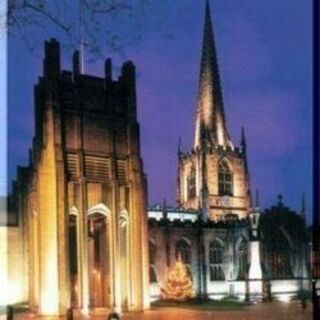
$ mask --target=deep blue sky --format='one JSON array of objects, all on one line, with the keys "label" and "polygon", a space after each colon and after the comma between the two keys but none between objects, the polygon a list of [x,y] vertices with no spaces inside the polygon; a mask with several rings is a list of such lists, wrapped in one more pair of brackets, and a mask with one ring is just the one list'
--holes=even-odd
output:
[{"label": "deep blue sky", "polygon": [[[311,217],[312,197],[312,6],[311,0],[270,0],[266,1],[252,0],[211,0],[211,8],[228,126],[234,143],[239,144],[241,126],[245,126],[247,138],[249,165],[253,190],[259,189],[262,206],[266,207],[274,204],[278,193],[283,193],[285,203],[296,209],[300,208],[301,193],[306,192],[307,208]],[[161,202],[164,197],[168,203],[174,204],[176,192],[176,155],[178,137],[182,137],[184,150],[188,150],[191,145],[195,112],[204,15],[204,0],[152,0],[146,10],[145,15],[133,28],[124,21],[112,20],[110,25],[121,35],[142,30],[142,38],[125,47],[121,54],[105,48],[106,56],[112,56],[116,68],[126,59],[132,59],[138,68],[138,99],[141,130],[142,152],[149,185],[149,203]],[[30,146],[33,132],[33,86],[41,72],[42,62],[42,47],[38,45],[32,55],[20,41],[11,39],[11,48],[9,52],[9,130],[12,134],[9,147],[9,178],[15,176],[15,165],[27,163],[27,151]],[[103,61],[97,60],[86,64],[86,72],[98,75],[103,75]],[[38,39],[54,36],[61,37],[60,33],[49,27],[38,34]],[[63,54],[63,65],[69,70],[71,65],[70,50],[64,49]]]}]

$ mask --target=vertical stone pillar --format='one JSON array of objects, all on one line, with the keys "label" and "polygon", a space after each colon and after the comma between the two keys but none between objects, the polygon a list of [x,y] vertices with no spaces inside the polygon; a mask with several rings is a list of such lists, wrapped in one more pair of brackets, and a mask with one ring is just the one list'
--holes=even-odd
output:
[{"label": "vertical stone pillar", "polygon": [[118,184],[116,180],[114,180],[112,190],[112,212],[111,216],[112,230],[112,240],[113,272],[113,276],[112,274],[113,280],[113,306],[114,311],[119,313],[122,311],[121,298],[122,297],[121,292],[121,280],[119,267],[120,265],[120,260],[119,227],[118,219],[119,207],[118,203],[119,195],[119,191]]},{"label": "vertical stone pillar", "polygon": [[56,173],[55,161],[54,138],[53,111],[53,105],[48,105],[45,115],[46,123],[45,127],[46,145],[43,151],[41,162],[39,166],[38,184],[39,198],[39,225],[40,277],[40,300],[39,311],[41,315],[58,315],[59,309],[59,289],[58,285],[59,281],[58,266],[58,237],[57,214],[57,196]]},{"label": "vertical stone pillar", "polygon": [[88,314],[89,310],[89,281],[88,258],[88,245],[87,241],[88,237],[88,228],[87,205],[87,193],[86,182],[84,178],[80,181],[80,198],[79,196],[80,201],[79,234],[79,253],[81,262],[79,266],[79,272],[81,287],[81,312],[84,314]]}]

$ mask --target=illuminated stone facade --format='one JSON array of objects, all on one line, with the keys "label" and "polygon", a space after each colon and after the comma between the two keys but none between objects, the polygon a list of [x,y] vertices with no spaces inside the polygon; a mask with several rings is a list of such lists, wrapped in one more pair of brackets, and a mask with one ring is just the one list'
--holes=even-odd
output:
[{"label": "illuminated stone facade", "polygon": [[[261,214],[258,197],[253,205],[251,198],[246,142],[243,129],[240,146],[234,147],[229,134],[225,117],[209,5],[207,1],[194,139],[190,152],[178,151],[178,208],[158,205],[147,209],[147,187],[140,152],[139,126],[136,113],[135,68],[131,62],[124,63],[118,80],[113,80],[111,61],[106,61],[104,79],[81,74],[79,53],[74,54],[72,72],[60,70],[59,44],[54,40],[47,42],[45,48],[44,73],[35,88],[35,134],[28,167],[19,167],[11,203],[19,219],[13,227],[0,227],[0,237],[9,239],[11,248],[0,247],[0,260],[6,261],[13,289],[7,301],[0,293],[0,304],[19,302],[28,299],[30,308],[43,315],[64,314],[71,307],[85,313],[90,309],[141,310],[148,308],[150,299],[160,299],[161,288],[167,283],[169,270],[174,266],[179,256],[186,266],[197,296],[218,299],[230,295],[242,298],[263,298],[267,287],[271,296],[278,297],[294,296],[300,289],[308,289],[310,270],[308,239],[306,229],[304,204],[300,215],[287,209],[282,202]],[[0,271],[0,279],[5,278],[6,271]]]},{"label": "illuminated stone facade", "polygon": [[231,212],[241,218],[247,218],[250,205],[250,194],[249,175],[246,157],[246,145],[244,131],[242,131],[242,141],[240,147],[234,147],[228,132],[224,112],[222,93],[220,82],[209,4],[207,3],[205,18],[203,45],[200,71],[199,88],[195,125],[194,144],[190,152],[184,153],[179,150],[178,187],[178,201],[180,206],[187,209],[201,210],[205,219],[218,221],[224,219],[225,215]]},{"label": "illuminated stone facade", "polygon": [[28,247],[28,287],[30,307],[43,315],[64,314],[68,308],[73,307],[85,312],[93,308],[112,308],[116,310],[143,310],[149,307],[148,273],[146,179],[140,154],[139,125],[137,121],[135,83],[135,68],[132,62],[126,62],[122,67],[120,76],[116,81],[112,79],[112,68],[110,59],[105,62],[105,78],[98,78],[80,73],[79,52],[74,53],[72,72],[60,70],[60,50],[57,40],[46,42],[43,74],[35,88],[35,135],[28,168],[19,168],[15,190],[17,210],[24,221],[25,241]]},{"label": "illuminated stone facade", "polygon": [[[308,241],[304,216],[304,208],[302,215],[292,212],[281,203],[262,215],[257,194],[254,205],[251,198],[246,139],[242,128],[240,145],[235,147],[229,135],[225,117],[209,3],[206,1],[204,32],[193,146],[189,152],[178,151],[178,183],[177,192],[178,207],[157,206],[149,208],[149,235],[151,299],[159,299],[160,289],[166,282],[168,272],[174,265],[179,254],[189,270],[197,296],[217,299],[228,296],[236,296],[243,299],[258,300],[264,299],[268,296],[287,298],[296,295],[299,290],[308,290],[309,284],[310,267]],[[291,221],[292,227],[285,221]]]}]

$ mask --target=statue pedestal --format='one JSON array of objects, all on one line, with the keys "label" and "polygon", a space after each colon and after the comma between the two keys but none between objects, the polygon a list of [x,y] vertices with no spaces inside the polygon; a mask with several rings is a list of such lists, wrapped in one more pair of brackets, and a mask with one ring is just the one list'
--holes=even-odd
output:
[{"label": "statue pedestal", "polygon": [[256,302],[261,302],[263,297],[263,281],[261,280],[249,280],[249,301]]},{"label": "statue pedestal", "polygon": [[260,242],[258,241],[251,241],[250,244],[251,262],[249,270],[248,278],[249,284],[248,288],[249,290],[249,300],[252,301],[261,301],[262,299],[263,288],[262,273],[261,265],[260,260]]}]

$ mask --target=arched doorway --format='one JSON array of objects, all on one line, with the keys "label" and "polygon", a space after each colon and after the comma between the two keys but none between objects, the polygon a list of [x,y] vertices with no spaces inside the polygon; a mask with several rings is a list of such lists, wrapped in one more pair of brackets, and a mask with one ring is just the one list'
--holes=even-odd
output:
[{"label": "arched doorway", "polygon": [[78,215],[78,211],[74,207],[70,211],[68,218],[68,234],[69,240],[68,238],[69,250],[69,272],[70,276],[71,306],[73,308],[79,308],[79,296],[80,298],[79,289],[79,263],[78,259],[79,255],[78,248],[79,250],[78,239],[78,219],[79,219]]},{"label": "arched doorway", "polygon": [[90,308],[102,308],[110,306],[111,293],[110,272],[110,250],[108,209],[103,205],[98,205],[89,210],[88,215],[88,244],[89,288],[89,302]]}]

